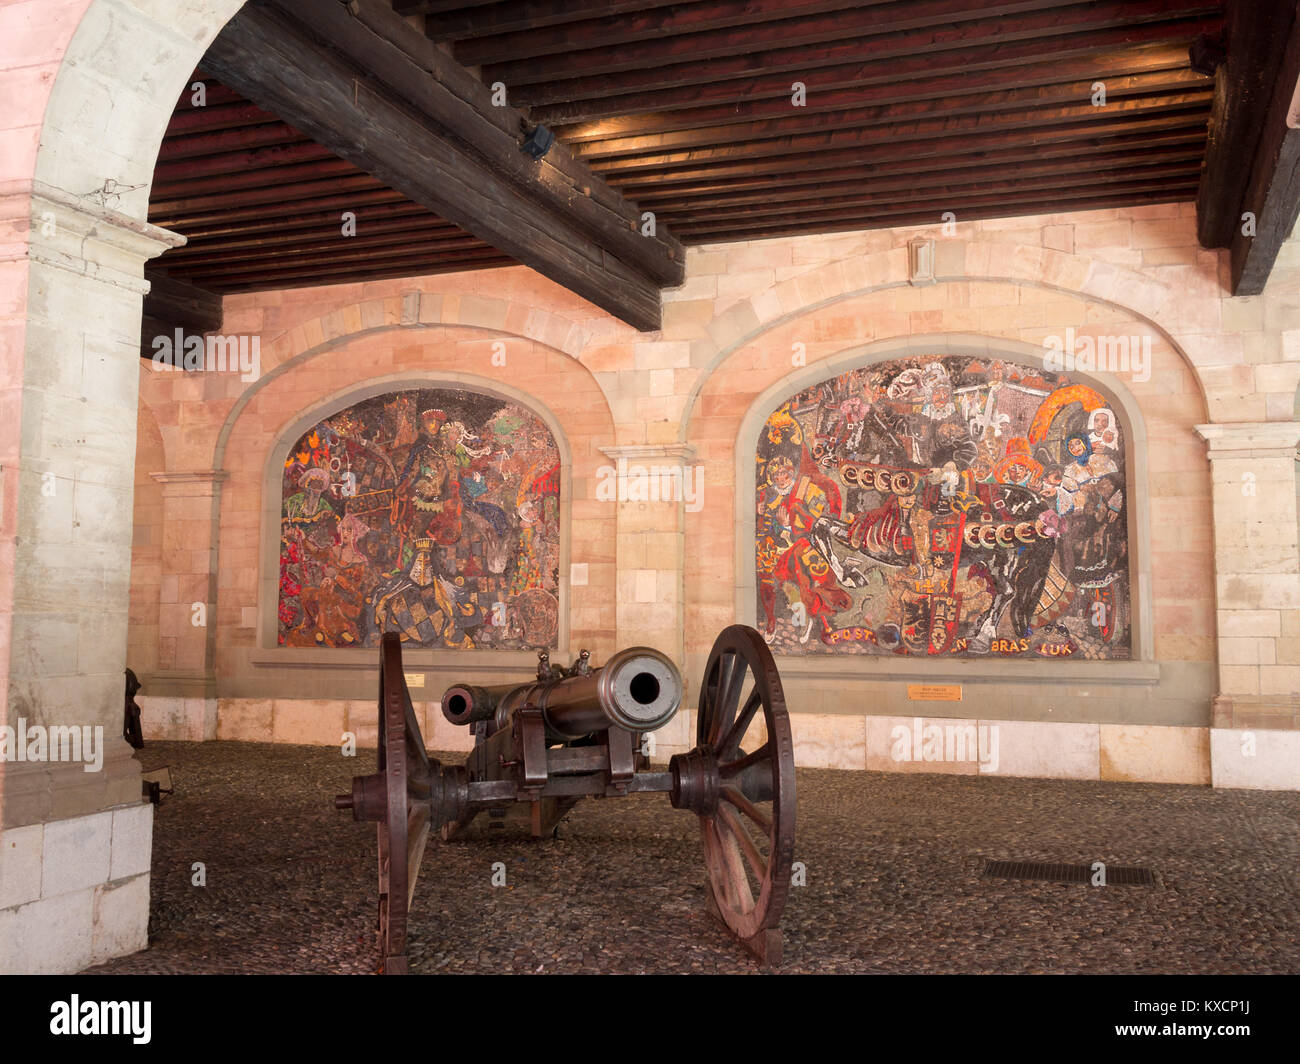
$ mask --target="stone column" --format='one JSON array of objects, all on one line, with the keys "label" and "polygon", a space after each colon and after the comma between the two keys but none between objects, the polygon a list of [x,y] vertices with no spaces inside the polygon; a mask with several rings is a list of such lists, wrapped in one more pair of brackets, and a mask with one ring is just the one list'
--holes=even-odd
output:
[{"label": "stone column", "polygon": [[162,568],[159,613],[160,638],[158,667],[139,698],[145,735],[198,741],[216,739],[217,697],[214,668],[217,596],[217,529],[221,486],[229,473],[219,470],[154,472],[149,475],[161,484],[163,493]]},{"label": "stone column", "polygon": [[[1219,671],[1219,691],[1212,710],[1212,772],[1215,785],[1300,788],[1300,525],[1297,508],[1297,447],[1300,442],[1300,422],[1205,424],[1196,430],[1206,440],[1212,469]],[[1249,740],[1236,733],[1251,731]]]},{"label": "stone column", "polygon": [[658,761],[689,748],[690,718],[685,708],[694,699],[688,687],[693,678],[685,674],[684,609],[684,517],[687,507],[698,507],[703,484],[702,469],[694,463],[695,448],[682,444],[654,444],[601,448],[615,469],[617,526],[616,539],[617,601],[616,624],[618,646],[646,645],[663,651],[682,668],[688,689],[683,709],[674,721],[657,733],[653,758]]},{"label": "stone column", "polygon": [[0,460],[3,471],[0,525],[0,674],[3,684],[4,761],[0,768],[0,972],[70,972],[146,945],[152,807],[142,803],[138,763],[122,737],[132,531],[132,513],[144,262],[184,239],[117,212],[95,197],[76,197],[38,183],[11,194],[2,206],[21,238],[0,252],[15,267],[26,261],[26,292],[9,283],[17,274],[6,270],[5,335],[14,337],[0,362]]}]

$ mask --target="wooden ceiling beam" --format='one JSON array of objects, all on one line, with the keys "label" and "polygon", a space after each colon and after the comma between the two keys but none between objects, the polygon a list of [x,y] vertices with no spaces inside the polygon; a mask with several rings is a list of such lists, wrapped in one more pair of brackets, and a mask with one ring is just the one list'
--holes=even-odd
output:
[{"label": "wooden ceiling beam", "polygon": [[[463,99],[376,30],[376,24],[399,37],[405,28],[440,57],[430,61],[448,69],[456,64],[387,9],[392,26],[382,24],[383,14],[355,2],[349,7],[377,21],[361,21],[330,0],[284,0],[277,4],[247,4],[215,39],[203,63],[217,78],[403,194],[640,329],[657,330],[660,318],[659,282],[674,264],[675,242],[662,233],[656,238],[640,238],[633,222],[566,183],[547,184],[536,176],[561,173],[557,167],[527,170],[519,139],[500,125],[512,117],[492,114],[489,89],[481,83]],[[625,202],[609,189],[610,201]],[[602,184],[592,176],[591,190]]]},{"label": "wooden ceiling beam", "polygon": [[918,204],[933,205],[937,215],[975,196],[986,204],[998,196],[1019,201],[1039,192],[1057,192],[1068,195],[1104,188],[1118,192],[1137,191],[1156,191],[1168,184],[1195,181],[1199,178],[1199,164],[1164,167],[1133,166],[1122,170],[1076,172],[1031,180],[1018,177],[1001,180],[979,180],[918,189],[911,191],[848,191],[820,196],[814,201],[686,208],[670,212],[675,224],[694,226],[706,221],[735,222],[739,225],[759,224],[771,217],[795,219],[807,215],[822,217],[835,212],[854,211],[878,206],[892,209],[901,205]]},{"label": "wooden ceiling beam", "polygon": [[[256,246],[271,238],[282,237],[286,240],[331,239],[338,241],[340,228],[332,220],[324,222],[299,222],[276,228],[264,226],[259,223],[215,226],[192,237],[186,245],[166,252],[166,256],[186,256],[225,246]],[[448,232],[463,233],[459,228],[415,204],[404,202],[386,205],[365,213],[358,227],[358,237],[381,231],[426,224],[443,226]]]},{"label": "wooden ceiling beam", "polygon": [[[186,231],[196,240],[232,233],[249,233],[317,227],[334,229],[342,239],[339,209],[310,210],[322,201],[310,201],[293,205],[295,210],[303,213],[288,214],[269,208],[254,212],[250,211],[237,218],[230,217],[228,213],[213,212],[192,223]],[[371,202],[356,212],[359,220],[379,220],[392,217],[430,215],[428,209],[413,202],[391,189],[385,189],[380,192],[364,194],[373,197]]]},{"label": "wooden ceiling beam", "polygon": [[299,144],[308,139],[303,134],[281,122],[267,124],[256,124],[182,136],[176,136],[165,139],[160,147],[158,160],[163,163],[257,150],[269,146]]},{"label": "wooden ceiling beam", "polygon": [[1049,107],[1008,115],[993,114],[917,120],[891,127],[887,138],[872,128],[790,135],[783,138],[705,149],[650,153],[613,160],[593,160],[602,174],[626,174],[653,171],[661,174],[678,168],[698,168],[709,164],[742,160],[751,165],[763,158],[874,147],[895,158],[903,150],[923,154],[933,151],[934,144],[950,145],[954,139],[965,139],[973,150],[979,150],[982,140],[1004,133],[1013,141],[1041,137],[1048,141],[1067,135],[1073,126],[1103,125],[1129,118],[1153,117],[1167,122],[1183,112],[1208,113],[1212,94],[1209,88],[1150,99],[1112,101],[1103,109],[1086,104],[1061,107]]},{"label": "wooden ceiling beam", "polygon": [[1264,115],[1249,169],[1250,175],[1242,201],[1242,212],[1254,217],[1254,233],[1248,236],[1244,223],[1236,225],[1230,251],[1233,296],[1251,296],[1263,293],[1283,244],[1293,233],[1300,218],[1300,6],[1289,0],[1294,18],[1286,35],[1287,43],[1271,102]]},{"label": "wooden ceiling beam", "polygon": [[1242,204],[1251,172],[1242,161],[1254,158],[1268,108],[1273,97],[1296,6],[1293,0],[1229,0],[1225,23],[1226,59],[1215,75],[1216,95],[1210,123],[1203,184],[1198,192],[1198,236],[1204,248],[1228,247],[1241,223]]},{"label": "wooden ceiling beam", "polygon": [[247,151],[223,153],[219,155],[157,163],[155,170],[155,180],[161,184],[262,169],[266,167],[291,165],[309,162],[323,163],[336,159],[335,154],[325,147],[308,139],[301,143],[266,147]]},{"label": "wooden ceiling beam", "polygon": [[627,181],[641,199],[653,204],[657,197],[691,197],[710,194],[731,194],[739,191],[790,188],[832,180],[866,181],[895,175],[910,176],[981,166],[1005,167],[1061,159],[1080,159],[1083,166],[1096,153],[1128,155],[1134,151],[1147,152],[1177,149],[1202,151],[1205,143],[1205,126],[1194,117],[1180,127],[1098,137],[1085,135],[1048,144],[1007,144],[999,150],[915,158],[906,156],[865,161],[859,153],[835,153],[824,156],[822,165],[786,170],[767,168],[750,173],[739,171],[695,175],[679,172],[673,180],[657,181],[647,174]]},{"label": "wooden ceiling beam", "polygon": [[434,41],[459,41],[472,38],[525,31],[593,18],[653,10],[679,4],[682,0],[511,0],[491,3],[468,10],[431,11],[429,0],[396,0],[394,7],[402,15],[425,14],[425,34]]},{"label": "wooden ceiling beam", "polygon": [[[308,283],[323,283],[312,279],[334,277],[341,281],[351,280],[358,271],[358,265],[353,263],[338,264],[333,256],[327,255],[301,261],[299,265],[262,269],[255,264],[246,263],[237,267],[221,267],[213,270],[197,269],[192,273],[196,280],[225,292],[233,286],[246,290],[248,285],[266,285],[270,287],[293,287]],[[510,257],[486,245],[476,248],[432,256],[408,247],[403,255],[392,257],[373,257],[362,262],[360,269],[371,263],[396,271],[398,275],[415,276],[464,268],[464,263],[488,261],[496,265],[515,265]]]},{"label": "wooden ceiling beam", "polygon": [[[635,188],[651,184],[661,188],[738,179],[770,178],[774,175],[822,173],[831,169],[860,166],[867,176],[873,167],[897,165],[904,157],[907,165],[918,170],[960,164],[965,160],[994,160],[1012,151],[1041,157],[1046,151],[1066,152],[1106,146],[1129,146],[1140,152],[1153,138],[1176,138],[1205,139],[1204,122],[1208,109],[1181,114],[1146,117],[1035,131],[1014,131],[985,136],[961,135],[921,143],[902,155],[879,142],[864,148],[806,153],[753,160],[720,161],[701,168],[685,168],[661,175],[648,170],[627,175],[627,183]],[[622,185],[616,174],[611,174],[611,182]]]},{"label": "wooden ceiling beam", "polygon": [[254,125],[280,123],[279,119],[253,104],[242,100],[219,105],[209,104],[203,107],[175,111],[164,134],[163,148],[167,143],[168,139],[189,134],[212,132],[225,129],[240,128]]},{"label": "wooden ceiling beam", "polygon": [[666,230],[643,236],[639,209],[598,179],[562,142],[555,142],[542,160],[524,160],[520,150],[522,133],[534,125],[519,109],[494,100],[494,91],[401,19],[395,18],[386,0],[348,0],[347,9],[367,34],[348,29],[334,0],[271,0],[283,8],[310,9],[313,27],[333,28],[330,36],[346,45],[348,56],[368,70],[382,69],[385,81],[399,96],[411,102],[466,149],[526,193],[560,214],[561,220],[584,231],[631,266],[665,285],[679,285],[685,273],[681,247]]},{"label": "wooden ceiling beam", "polygon": [[203,177],[173,179],[153,182],[150,198],[172,199],[224,190],[251,189],[295,181],[347,176],[363,173],[345,160],[330,157],[317,161],[247,169]]},{"label": "wooden ceiling beam", "polygon": [[568,21],[547,27],[529,26],[512,32],[457,40],[454,51],[457,59],[470,66],[494,65],[583,50],[620,48],[628,45],[657,44],[669,37],[737,27],[754,27],[762,23],[798,19],[801,23],[813,16],[892,4],[895,0],[706,0],[702,2],[681,3],[665,8],[648,8],[616,14],[607,12],[582,20]]},{"label": "wooden ceiling beam", "polygon": [[[1217,16],[1099,29],[1053,33],[1041,37],[1007,42],[989,41],[943,51],[915,50],[865,63],[857,61],[819,64],[814,56],[807,56],[805,69],[798,71],[814,96],[834,90],[875,86],[906,93],[908,82],[944,76],[969,76],[978,72],[1030,64],[1048,55],[1062,61],[1077,59],[1101,61],[1106,56],[1137,55],[1142,48],[1176,49],[1185,56],[1187,44],[1199,34],[1218,30],[1222,22]],[[527,100],[528,90],[516,95],[530,103],[530,116],[557,129],[571,129],[573,123],[588,122],[617,131],[616,119],[621,117],[636,121],[641,115],[750,103],[766,99],[790,100],[792,80],[787,74],[754,70],[747,76],[701,81],[701,75],[712,75],[711,67],[667,88],[619,94],[613,92],[548,103]]]},{"label": "wooden ceiling beam", "polygon": [[161,334],[171,338],[179,328],[186,334],[201,334],[220,330],[223,322],[223,305],[221,296],[216,292],[169,275],[156,265],[151,265],[145,269],[145,279],[150,283],[150,291],[144,296],[142,307],[140,356],[152,359],[155,353],[152,338]]},{"label": "wooden ceiling beam", "polygon": [[[236,260],[231,256],[239,255],[244,263],[260,262],[263,251],[278,253],[317,251],[338,248],[337,234],[326,230],[309,230],[304,232],[280,233],[262,237],[252,236],[211,241],[193,251],[188,248],[171,250],[166,253],[165,261],[169,269],[177,270],[179,265],[200,266]],[[365,234],[349,239],[348,247],[379,247],[405,240],[418,239],[422,241],[466,240],[480,246],[482,242],[432,215],[377,222],[366,227]],[[256,258],[250,258],[250,253],[256,253]]]},{"label": "wooden ceiling beam", "polygon": [[[775,222],[760,229],[725,227],[689,227],[679,230],[690,245],[766,239],[811,233],[825,233],[918,226],[940,226],[940,219],[932,209],[899,213],[878,212],[805,219],[800,223]],[[1050,195],[1041,200],[1019,199],[1009,202],[1002,196],[985,205],[965,204],[946,208],[957,212],[960,224],[983,219],[1065,213],[1140,205],[1186,201],[1195,189],[1194,184],[1172,185],[1157,192],[1140,192],[1125,194],[1084,195],[1066,198]]]},{"label": "wooden ceiling beam", "polygon": [[[611,51],[611,58],[603,65],[598,50],[481,68],[484,81],[506,83],[515,102],[529,105],[653,90],[788,71],[807,82],[816,68],[852,62],[869,64],[906,55],[929,54],[938,59],[944,50],[1043,38],[1073,30],[1096,31],[1168,20],[1176,9],[1180,18],[1217,16],[1219,0],[1102,0],[1088,4],[1063,4],[1061,0],[1037,0],[1016,18],[990,18],[981,0],[919,0],[903,7],[910,15],[899,23],[885,23],[871,10],[846,22],[841,15],[828,16],[816,33],[792,32],[793,40],[779,32],[781,24],[757,27],[752,35],[746,30],[718,31],[728,36],[711,48],[693,38],[670,38],[655,49],[647,45]],[[968,20],[952,25],[964,13]],[[922,12],[934,21],[927,25]]]},{"label": "wooden ceiling beam", "polygon": [[1138,164],[1131,153],[1070,154],[1067,158],[1044,162],[1032,157],[1027,164],[992,160],[974,167],[968,163],[958,168],[932,167],[927,171],[900,172],[893,176],[856,172],[847,177],[842,169],[838,180],[819,180],[797,185],[785,180],[740,193],[717,193],[645,199],[660,212],[680,216],[681,212],[708,208],[805,202],[809,200],[872,191],[918,191],[952,184],[997,183],[1012,171],[1016,180],[1030,180],[1058,175],[1076,175],[1082,171],[1093,173],[1111,172],[1123,167],[1160,168],[1199,168],[1204,142],[1167,151],[1144,152]]},{"label": "wooden ceiling beam", "polygon": [[[975,72],[964,67],[934,76],[841,86],[811,85],[804,105],[797,110],[802,115],[878,105],[894,105],[941,98],[955,98],[1077,82],[1091,86],[1095,81],[1144,75],[1188,69],[1187,47],[1162,43],[1141,48],[1088,53],[1061,58],[1055,55],[1041,62],[1019,62]],[[780,93],[760,99],[737,100],[727,103],[552,126],[571,147],[618,137],[650,135],[784,118],[793,114],[788,80]]]},{"label": "wooden ceiling beam", "polygon": [[167,215],[180,216],[187,213],[271,204],[281,205],[333,195],[383,190],[385,186],[376,179],[353,168],[353,172],[308,181],[268,184],[252,188],[211,192],[199,195],[151,199],[150,212],[160,217]]},{"label": "wooden ceiling beam", "polygon": [[158,268],[150,267],[144,273],[151,286],[143,301],[143,315],[182,327],[188,331],[206,332],[219,330],[224,319],[220,295],[172,277]]},{"label": "wooden ceiling beam", "polygon": [[[1029,122],[1042,107],[1068,107],[1084,100],[1090,108],[1091,81],[949,97],[809,113],[787,107],[784,117],[706,129],[693,129],[596,141],[583,145],[583,157],[589,161],[634,157],[657,151],[679,151],[733,144],[755,145],[762,141],[843,130],[887,127],[893,131],[900,123],[916,120],[934,121],[962,116],[1023,115]],[[1205,91],[1205,79],[1191,70],[1175,70],[1124,77],[1112,77],[1106,80],[1108,107],[1117,101],[1157,103],[1161,100],[1190,90]]]},{"label": "wooden ceiling beam", "polygon": [[496,259],[482,258],[459,260],[449,259],[430,269],[399,265],[376,269],[357,268],[340,277],[307,273],[289,278],[274,275],[258,277],[246,284],[231,283],[222,286],[222,294],[238,294],[285,289],[313,288],[344,285],[359,282],[401,278],[409,278],[501,268],[519,265],[507,256],[500,256]]},{"label": "wooden ceiling beam", "polygon": [[305,259],[328,261],[336,264],[369,262],[422,252],[432,255],[454,251],[488,248],[483,242],[457,229],[426,223],[423,227],[413,224],[397,232],[350,239],[343,250],[330,240],[268,242],[254,247],[205,254],[200,260],[167,257],[167,267],[173,271],[193,268],[212,274],[222,270],[271,269]]}]

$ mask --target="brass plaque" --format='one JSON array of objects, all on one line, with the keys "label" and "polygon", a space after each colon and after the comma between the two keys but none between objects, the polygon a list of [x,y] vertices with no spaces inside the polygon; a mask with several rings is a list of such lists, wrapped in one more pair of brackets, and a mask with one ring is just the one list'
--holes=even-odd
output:
[{"label": "brass plaque", "polygon": [[962,701],[962,685],[914,685],[908,684],[908,699],[914,701],[947,701],[958,702]]},{"label": "brass plaque", "polygon": [[421,673],[416,674],[410,673],[405,673],[405,678],[408,688],[423,688],[425,685],[425,674]]}]

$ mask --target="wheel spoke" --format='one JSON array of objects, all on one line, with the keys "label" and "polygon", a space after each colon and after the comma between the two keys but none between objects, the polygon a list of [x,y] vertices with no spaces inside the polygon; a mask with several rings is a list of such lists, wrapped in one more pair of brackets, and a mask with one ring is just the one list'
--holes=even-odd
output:
[{"label": "wheel spoke", "polygon": [[412,809],[408,816],[407,874],[408,878],[408,893],[407,898],[408,908],[413,900],[421,863],[430,829],[430,807],[422,804]]},{"label": "wheel spoke", "polygon": [[752,802],[736,787],[727,786],[722,788],[720,797],[737,808],[762,828],[765,833],[770,837],[772,829],[772,820],[757,806]]},{"label": "wheel spoke", "polygon": [[748,661],[736,654],[731,656],[732,666],[727,675],[727,683],[725,687],[720,693],[720,706],[728,715],[728,722],[739,703],[740,694],[748,671]]},{"label": "wheel spoke", "polygon": [[725,736],[717,748],[720,756],[724,756],[744,735],[757,710],[762,704],[761,692],[756,685],[745,705],[727,731]]},{"label": "wheel spoke", "polygon": [[753,840],[749,833],[731,810],[724,806],[719,806],[719,813],[721,817],[727,824],[731,832],[754,871],[760,883],[767,879],[767,864],[755,845]]},{"label": "wheel spoke", "polygon": [[752,909],[753,901],[737,843],[722,828],[716,817],[709,820],[707,829],[710,835],[715,856],[715,864],[723,895],[721,902],[737,913],[744,913]]},{"label": "wheel spoke", "polygon": [[760,747],[740,760],[727,764],[720,765],[719,770],[721,777],[726,778],[735,776],[751,766],[770,759],[773,752],[773,747],[770,740]]},{"label": "wheel spoke", "polygon": [[740,670],[740,660],[738,655],[728,654],[719,659],[716,685],[713,691],[713,698],[710,717],[707,721],[708,729],[703,738],[706,743],[716,749],[722,733],[730,722],[729,710],[732,704],[730,698],[732,684],[735,676]]}]

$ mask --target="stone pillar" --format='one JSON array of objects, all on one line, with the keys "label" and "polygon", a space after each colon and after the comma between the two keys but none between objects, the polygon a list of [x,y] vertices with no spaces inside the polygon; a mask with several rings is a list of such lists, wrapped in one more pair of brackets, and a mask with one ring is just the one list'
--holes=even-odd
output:
[{"label": "stone pillar", "polygon": [[6,211],[22,239],[4,249],[11,263],[27,262],[26,292],[9,290],[0,314],[21,327],[0,362],[0,574],[0,641],[5,759],[0,765],[0,972],[69,972],[146,946],[152,807],[142,802],[138,763],[122,737],[132,531],[132,513],[144,262],[184,239],[112,210],[94,197],[76,197],[37,183],[8,196]]},{"label": "stone pillar", "polygon": [[1196,430],[1206,440],[1212,469],[1219,671],[1219,692],[1212,707],[1212,775],[1216,786],[1300,789],[1300,523],[1297,508],[1297,447],[1300,442],[1300,422],[1205,424]]},{"label": "stone pillar", "polygon": [[217,529],[221,486],[229,473],[219,470],[153,472],[149,475],[161,484],[163,493],[162,568],[159,611],[160,637],[158,667],[139,698],[145,736],[198,741],[217,738],[217,697],[214,668],[217,597]]},{"label": "stone pillar", "polygon": [[703,484],[702,469],[694,463],[695,449],[682,443],[601,448],[616,470],[617,545],[616,550],[617,594],[616,630],[618,648],[640,644],[663,651],[682,668],[688,689],[683,709],[674,721],[656,734],[654,760],[688,749],[691,720],[685,707],[694,703],[689,687],[693,678],[685,674],[684,609],[684,517],[687,507],[698,507]]}]

